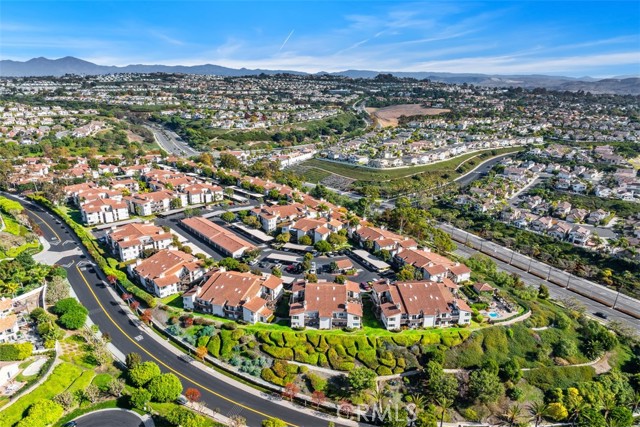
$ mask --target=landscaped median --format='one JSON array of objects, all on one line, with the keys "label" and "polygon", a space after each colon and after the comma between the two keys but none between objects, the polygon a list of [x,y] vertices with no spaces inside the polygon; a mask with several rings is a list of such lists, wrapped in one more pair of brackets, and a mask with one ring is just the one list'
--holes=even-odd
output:
[{"label": "landscaped median", "polygon": [[47,208],[61,218],[74,232],[83,244],[87,251],[106,275],[115,277],[125,290],[135,297],[145,302],[148,307],[155,307],[157,303],[156,298],[131,282],[124,272],[114,267],[118,262],[110,258],[105,258],[104,253],[91,233],[68,216],[65,212],[45,198],[39,195],[32,194],[28,196],[29,199]]}]

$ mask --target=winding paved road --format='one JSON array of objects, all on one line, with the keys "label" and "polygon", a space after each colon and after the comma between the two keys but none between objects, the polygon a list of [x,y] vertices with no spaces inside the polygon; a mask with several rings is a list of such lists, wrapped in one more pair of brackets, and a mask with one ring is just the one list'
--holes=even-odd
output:
[{"label": "winding paved road", "polygon": [[150,123],[144,126],[152,132],[157,143],[164,151],[173,155],[187,157],[196,156],[201,153],[191,147],[174,132],[166,128],[159,124],[154,123]]},{"label": "winding paved road", "polygon": [[210,409],[217,409],[220,414],[228,416],[238,415],[244,417],[250,427],[261,425],[262,420],[275,416],[285,421],[291,426],[312,426],[325,425],[327,420],[285,406],[277,405],[262,396],[260,391],[248,392],[235,386],[233,380],[226,382],[208,375],[198,368],[180,359],[150,336],[129,319],[123,302],[113,297],[106,284],[104,275],[91,265],[91,260],[79,241],[67,225],[43,208],[10,195],[6,196],[20,202],[26,209],[27,214],[40,226],[44,238],[52,245],[49,251],[64,253],[75,247],[81,248],[81,253],[76,255],[63,254],[63,258],[57,262],[67,270],[69,280],[78,298],[89,311],[89,315],[93,322],[98,325],[103,333],[108,333],[117,349],[124,354],[135,352],[140,353],[143,359],[156,362],[164,372],[172,372],[180,378],[184,388],[193,387],[202,391],[202,400]]}]

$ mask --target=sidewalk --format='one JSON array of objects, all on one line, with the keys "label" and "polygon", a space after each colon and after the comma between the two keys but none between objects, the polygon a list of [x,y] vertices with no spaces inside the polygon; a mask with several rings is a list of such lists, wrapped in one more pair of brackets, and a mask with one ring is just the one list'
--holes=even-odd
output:
[{"label": "sidewalk", "polygon": [[[311,416],[321,419],[323,424],[332,421],[338,425],[343,425],[353,427],[366,427],[370,425],[347,419],[338,417],[314,410],[309,407],[293,402],[293,403],[282,399],[281,395],[283,388],[272,384],[256,377],[247,377],[247,381],[256,383],[262,387],[274,390],[270,393],[262,392],[253,388],[209,367],[194,358],[190,363],[206,374],[225,382],[229,385],[255,395],[259,393],[261,397],[269,401],[274,405],[279,405],[300,412],[304,412]],[[144,324],[139,327],[152,339],[177,356],[183,356],[188,354],[170,344],[169,339],[163,339],[155,330]],[[225,425],[229,425],[230,421],[228,417],[203,407],[200,412]],[[236,375],[242,377],[246,375],[230,366],[207,355],[206,360],[222,369],[231,371]],[[299,394],[295,397],[313,405],[309,396]],[[325,404],[325,409],[337,412],[337,406],[333,404]],[[138,320],[130,309],[125,311],[131,320]],[[112,287],[107,288],[116,298],[120,299]],[[182,341],[181,345],[190,346]],[[156,324],[161,329],[161,325]]]}]

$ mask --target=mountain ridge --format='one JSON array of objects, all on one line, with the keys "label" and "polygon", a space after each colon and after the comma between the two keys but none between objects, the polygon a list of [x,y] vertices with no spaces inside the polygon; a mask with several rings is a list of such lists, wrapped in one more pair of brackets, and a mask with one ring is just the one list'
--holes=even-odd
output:
[{"label": "mountain ridge", "polygon": [[516,86],[529,89],[538,87],[556,90],[587,91],[594,93],[606,93],[640,95],[640,76],[620,76],[598,79],[587,76],[577,78],[573,77],[538,74],[503,75],[478,73],[422,72],[409,72],[358,70],[351,69],[335,72],[308,73],[292,70],[273,70],[265,69],[231,68],[213,64],[203,64],[190,66],[180,65],[145,64],[131,64],[124,66],[116,66],[100,65],[71,56],[61,58],[55,59],[39,57],[24,61],[0,60],[0,77],[30,77],[61,76],[65,74],[96,75],[119,73],[149,73],[158,72],[228,76],[241,76],[265,74],[269,75],[286,73],[297,75],[332,75],[353,78],[373,78],[381,73],[390,74],[400,78],[407,77],[419,79],[427,79],[440,82],[459,84],[467,83],[481,86],[498,87]]}]

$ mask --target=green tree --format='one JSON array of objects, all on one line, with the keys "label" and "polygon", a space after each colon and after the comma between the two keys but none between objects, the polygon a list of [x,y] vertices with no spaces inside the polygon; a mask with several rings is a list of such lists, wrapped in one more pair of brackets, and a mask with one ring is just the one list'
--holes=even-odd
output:
[{"label": "green tree", "polygon": [[549,290],[547,286],[543,284],[540,284],[538,291],[538,297],[539,299],[543,299],[545,300],[549,298],[550,294],[549,295]]},{"label": "green tree", "polygon": [[20,422],[15,425],[17,427],[42,427],[50,425],[59,420],[62,416],[64,411],[63,407],[52,400],[38,400],[30,406],[25,417]]},{"label": "green tree", "polygon": [[236,215],[232,212],[227,211],[225,212],[220,215],[221,219],[228,223],[229,223],[235,220],[236,219]]},{"label": "green tree", "polygon": [[528,410],[532,420],[534,421],[535,427],[538,427],[543,420],[546,415],[547,417],[548,409],[548,404],[538,401],[534,401],[529,405]]},{"label": "green tree", "polygon": [[150,392],[154,401],[161,402],[168,402],[177,399],[182,391],[182,385],[177,376],[171,373],[167,373],[155,377],[149,382],[148,389]]},{"label": "green tree", "polygon": [[472,399],[475,399],[483,403],[491,403],[497,401],[500,397],[504,395],[504,386],[497,375],[484,369],[471,372],[469,379],[469,394]]},{"label": "green tree", "polygon": [[578,416],[576,424],[577,427],[607,427],[606,421],[604,417],[599,410],[592,407],[588,407]]},{"label": "green tree", "polygon": [[335,247],[339,247],[343,245],[347,242],[347,237],[337,233],[332,233],[327,237],[327,242],[334,246]]},{"label": "green tree", "polygon": [[555,421],[560,421],[566,419],[568,416],[568,411],[564,405],[560,402],[554,402],[549,404],[547,415]]},{"label": "green tree", "polygon": [[247,215],[242,220],[244,224],[250,227],[257,228],[261,227],[260,226],[260,222],[258,218],[256,216],[252,215]]},{"label": "green tree", "polygon": [[128,369],[131,369],[142,362],[142,361],[140,354],[133,352],[126,355],[126,360],[125,362]]},{"label": "green tree", "polygon": [[313,242],[310,236],[306,235],[305,235],[298,239],[298,243],[302,245],[309,246],[313,244]]},{"label": "green tree", "polygon": [[320,240],[314,244],[314,248],[319,252],[325,254],[332,251],[333,248],[329,242],[322,240]]},{"label": "green tree", "polygon": [[60,316],[58,322],[67,329],[71,329],[73,330],[78,329],[83,326],[86,322],[88,314],[88,310],[83,306],[74,298],[66,298],[58,301],[53,307],[52,311]]},{"label": "green tree", "polygon": [[242,165],[241,161],[235,156],[231,154],[226,153],[222,153],[219,158],[219,166],[223,168],[234,170],[239,170]]},{"label": "green tree", "polygon": [[618,406],[613,408],[610,412],[608,417],[608,421],[610,426],[621,427],[629,427],[633,425],[634,421],[633,415],[630,409]]},{"label": "green tree", "polygon": [[350,386],[356,393],[364,390],[371,389],[376,386],[376,373],[372,370],[368,368],[364,367],[359,367],[350,371],[348,375],[348,381]]},{"label": "green tree", "polygon": [[152,397],[150,392],[146,389],[142,388],[139,388],[132,391],[129,398],[131,406],[138,409],[146,410],[148,404]]},{"label": "green tree", "polygon": [[282,232],[276,237],[276,241],[280,243],[285,243],[283,244],[289,243],[289,242],[291,239],[291,234],[288,232]]},{"label": "green tree", "polygon": [[132,384],[137,387],[142,387],[149,383],[153,379],[161,375],[160,367],[155,363],[150,361],[140,363],[136,364],[133,368],[129,369],[128,376]]},{"label": "green tree", "polygon": [[416,270],[414,266],[408,264],[403,266],[397,274],[397,280],[400,281],[410,281],[415,280],[416,276]]},{"label": "green tree", "polygon": [[518,382],[522,375],[520,365],[516,359],[510,359],[502,365],[500,369],[500,376],[503,381],[510,381],[514,383]]},{"label": "green tree", "polygon": [[182,207],[182,202],[181,198],[177,197],[170,201],[170,208],[173,209],[178,209]]}]

